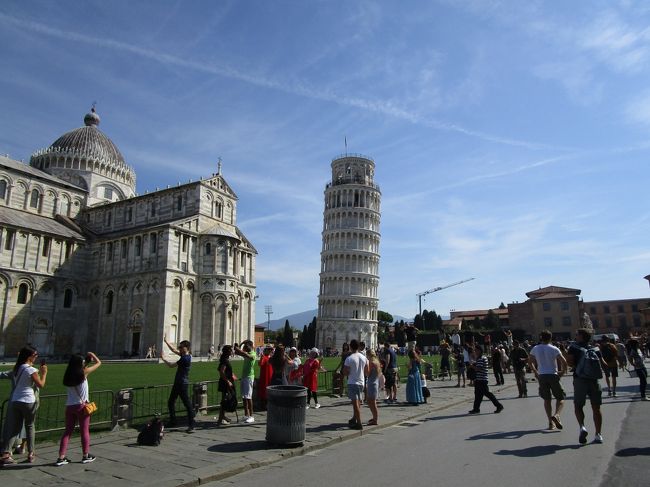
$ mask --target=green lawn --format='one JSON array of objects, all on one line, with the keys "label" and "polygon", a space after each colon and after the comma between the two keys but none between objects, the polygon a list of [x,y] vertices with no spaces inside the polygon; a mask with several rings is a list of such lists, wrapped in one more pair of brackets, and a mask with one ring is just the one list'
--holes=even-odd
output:
[{"label": "green lawn", "polygon": [[[125,388],[167,384],[173,384],[175,369],[170,368],[163,364],[117,363],[104,363],[99,369],[90,376],[91,391],[109,390],[114,391]],[[40,393],[49,395],[66,393],[65,388],[62,383],[66,364],[53,364],[48,366],[48,374],[46,386]],[[190,382],[209,381],[218,380],[217,361],[210,362],[193,362],[190,377]],[[10,382],[6,380],[0,380],[0,403],[9,396]],[[323,358],[323,367],[330,372],[339,364],[340,359],[335,357]],[[398,360],[401,375],[406,376],[408,357],[399,355]],[[232,364],[235,375],[241,376],[243,361],[233,359]],[[439,362],[439,356],[423,357],[426,362],[433,363],[435,368]],[[7,370],[12,367],[4,367],[0,370]],[[260,369],[256,366],[256,376]]]}]

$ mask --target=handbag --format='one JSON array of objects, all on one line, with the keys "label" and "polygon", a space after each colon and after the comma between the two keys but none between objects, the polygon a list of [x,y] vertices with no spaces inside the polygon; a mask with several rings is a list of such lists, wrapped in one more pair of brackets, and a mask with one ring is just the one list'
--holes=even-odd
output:
[{"label": "handbag", "polygon": [[238,403],[236,393],[234,387],[223,393],[223,398],[221,403],[221,407],[227,412],[235,412],[237,408]]},{"label": "handbag", "polygon": [[[90,416],[98,410],[98,407],[95,402],[90,402],[86,401],[83,406],[83,411],[86,416]],[[80,400],[83,400],[79,391],[77,387],[75,387],[75,390]]]},{"label": "handbag", "polygon": [[89,416],[96,412],[98,408],[95,402],[86,402],[83,408],[85,414]]}]

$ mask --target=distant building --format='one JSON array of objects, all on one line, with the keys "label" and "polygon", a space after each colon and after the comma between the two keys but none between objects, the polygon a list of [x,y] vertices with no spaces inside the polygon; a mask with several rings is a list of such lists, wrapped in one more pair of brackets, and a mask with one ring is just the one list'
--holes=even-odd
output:
[{"label": "distant building", "polygon": [[[495,309],[474,310],[460,311],[454,310],[450,311],[450,320],[443,320],[443,328],[446,333],[452,333],[455,331],[461,331],[466,329],[478,320],[483,322],[487,317],[490,311],[499,319],[499,327],[504,328],[509,328],[509,313],[507,308],[493,308]],[[466,325],[463,327],[463,322]]]},{"label": "distant building", "polygon": [[63,135],[48,147],[33,154],[29,165],[0,156],[0,356],[14,357],[20,348],[30,342],[43,355],[61,355],[92,350],[102,356],[139,355],[155,344],[160,351],[164,334],[173,342],[189,338],[194,354],[206,354],[211,345],[238,342],[254,336],[255,296],[255,249],[236,225],[236,195],[219,171],[208,178],[138,196],[135,192],[136,175],[112,141],[98,129],[100,119],[94,109],[84,117],[84,125]]},{"label": "distant building", "polygon": [[584,302],[579,299],[582,290],[555,286],[550,286],[526,293],[528,300],[522,303],[512,303],[508,305],[509,323],[511,330],[521,330],[524,334],[536,337],[543,330],[547,329],[551,331],[556,339],[571,339],[575,334],[576,330],[582,326],[582,321],[585,311],[589,316],[596,333],[616,333],[623,337],[630,333],[639,333],[649,325],[641,310],[647,306],[648,298]]},{"label": "distant building", "polygon": [[366,156],[347,154],[334,159],[331,164],[332,180],[326,186],[324,194],[325,204],[322,240],[320,283],[316,339],[317,347],[322,349],[335,348],[340,350],[343,343],[354,339],[365,341],[367,346],[374,348],[377,343],[377,323],[379,268],[380,215],[381,191],[374,183],[375,162]]}]

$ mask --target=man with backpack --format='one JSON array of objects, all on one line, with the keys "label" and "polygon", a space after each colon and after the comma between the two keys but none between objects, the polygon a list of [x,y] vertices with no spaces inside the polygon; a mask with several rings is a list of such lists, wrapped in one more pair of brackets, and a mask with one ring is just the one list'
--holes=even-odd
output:
[{"label": "man with backpack", "polygon": [[574,409],[576,418],[579,424],[579,443],[584,445],[587,441],[588,432],[585,426],[585,417],[583,409],[586,402],[588,396],[591,403],[595,432],[594,443],[603,443],[603,438],[601,433],[602,425],[602,413],[600,407],[602,403],[602,393],[599,381],[602,377],[602,369],[607,366],[599,350],[590,346],[593,330],[585,328],[579,328],[576,335],[576,342],[569,347],[566,358],[569,366],[574,368],[573,376],[574,392]]}]

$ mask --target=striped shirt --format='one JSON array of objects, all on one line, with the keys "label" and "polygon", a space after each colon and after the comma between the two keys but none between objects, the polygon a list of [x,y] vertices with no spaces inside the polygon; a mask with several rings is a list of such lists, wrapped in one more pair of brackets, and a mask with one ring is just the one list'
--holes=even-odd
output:
[{"label": "striped shirt", "polygon": [[481,381],[488,382],[488,361],[487,356],[483,355],[474,362],[476,374],[475,381]]}]

